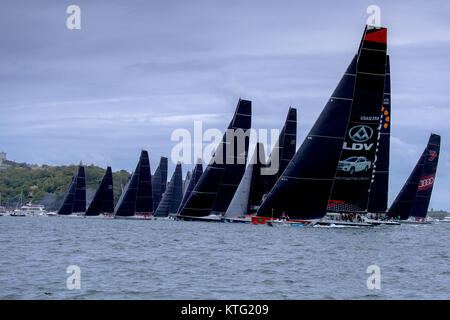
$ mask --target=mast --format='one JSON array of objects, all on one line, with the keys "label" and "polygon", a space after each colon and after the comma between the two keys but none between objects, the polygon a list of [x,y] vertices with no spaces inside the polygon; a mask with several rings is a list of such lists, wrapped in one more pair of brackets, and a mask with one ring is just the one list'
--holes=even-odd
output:
[{"label": "mast", "polygon": [[[236,143],[237,137],[233,138],[234,143],[227,144],[227,134],[225,133],[221,142],[216,149],[214,155],[179,214],[182,216],[206,216],[212,213],[219,214],[225,213],[230,202],[244,173],[248,147],[248,136],[244,138],[246,142]],[[247,134],[251,124],[251,101],[240,99],[236,108],[235,114],[228,127],[228,133],[237,133],[240,131]],[[240,149],[243,147],[240,151],[238,156],[236,149]],[[233,150],[229,149],[234,146]],[[233,156],[231,154],[232,150]]]},{"label": "mast", "polygon": [[379,134],[376,157],[372,178],[372,183],[370,189],[368,208],[368,212],[377,213],[385,213],[387,209],[388,203],[389,175],[390,142],[390,131],[392,118],[391,115],[391,96],[390,73],[390,61],[389,56],[387,56],[386,65],[386,71],[384,95],[383,102],[383,106],[381,110],[381,117],[380,121],[381,127]]},{"label": "mast", "polygon": [[96,216],[102,213],[114,213],[114,204],[113,183],[112,172],[111,167],[108,166],[106,172],[98,186],[95,193],[94,197],[89,206],[85,214],[87,216]]},{"label": "mast", "polygon": [[[358,53],[353,59],[325,107],[306,138],[258,210],[257,216],[270,217],[273,208],[274,217],[279,217],[284,213],[292,218],[303,219],[313,219],[320,218],[325,215],[340,157],[343,152],[344,141],[348,140],[347,127],[351,129],[362,122],[373,127],[379,125],[379,113],[383,94],[386,57],[386,29],[366,26]],[[379,97],[373,91],[374,86],[381,87],[381,93]],[[372,106],[367,111],[367,106]]]},{"label": "mast", "polygon": [[166,217],[172,213],[176,213],[180,205],[182,198],[182,167],[179,161],[176,166],[175,170],[167,187],[166,191],[163,195],[160,204],[154,214],[154,216],[159,217]]}]

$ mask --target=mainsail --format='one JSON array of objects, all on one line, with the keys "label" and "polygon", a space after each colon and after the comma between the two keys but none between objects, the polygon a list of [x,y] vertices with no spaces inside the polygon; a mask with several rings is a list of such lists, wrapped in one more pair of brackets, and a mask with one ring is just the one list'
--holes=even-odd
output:
[{"label": "mainsail", "polygon": [[108,166],[106,172],[101,181],[95,193],[94,197],[89,206],[85,214],[87,216],[96,216],[102,213],[114,213],[114,203],[113,184],[113,180],[111,167]]},{"label": "mainsail", "polygon": [[[251,124],[251,101],[240,99],[237,106],[234,116],[228,127],[227,133],[225,133],[221,142],[216,149],[214,155],[200,179],[179,214],[182,216],[207,216],[211,214],[224,214],[230,202],[245,171],[245,165],[248,149],[248,130]],[[235,141],[239,139],[235,136],[227,142],[227,135],[239,133],[243,133],[245,141]]]},{"label": "mainsail", "polygon": [[[382,99],[386,58],[386,29],[372,26],[366,26],[358,53],[353,59],[325,107],[306,138],[258,210],[257,215],[267,217],[278,217],[285,213],[291,218],[304,219],[311,219],[320,218],[325,215],[339,160],[343,151],[343,144],[348,138],[347,127],[354,128],[361,122],[371,128],[379,124],[379,113]],[[373,91],[373,86],[381,87],[381,95],[378,101],[371,101],[378,96]],[[372,108],[366,112],[366,104]],[[377,104],[376,109],[372,107]]]},{"label": "mainsail", "polygon": [[182,199],[182,167],[180,161],[176,166],[175,170],[168,185],[165,193],[163,194],[162,199],[157,209],[154,214],[154,216],[159,217],[166,217],[170,214],[174,213],[173,214],[177,213],[179,207]]},{"label": "mainsail", "polygon": [[202,161],[201,159],[198,159],[196,165],[193,170],[191,177],[184,193],[182,201],[178,210],[178,214],[179,213],[188,199],[193,190],[200,179],[201,176],[203,172],[203,168]]},{"label": "mainsail", "polygon": [[297,109],[290,106],[285,123],[277,141],[269,157],[266,170],[268,171],[264,178],[265,188],[265,192],[269,192],[282,174],[289,163],[295,154],[296,150],[297,121]]},{"label": "mainsail", "polygon": [[183,185],[182,192],[183,196],[184,196],[192,178],[192,173],[191,171],[187,171],[185,180],[183,181]]},{"label": "mainsail", "polygon": [[165,191],[167,182],[167,178],[168,158],[166,157],[161,157],[159,164],[152,178],[153,205],[153,209],[155,212],[161,200],[162,195]]},{"label": "mainsail", "polygon": [[383,104],[386,68],[386,29],[367,27],[365,37],[360,46],[357,68],[357,73],[351,113],[333,186],[330,198],[331,210],[337,212],[363,212],[367,211],[370,190],[380,128],[380,117]]},{"label": "mainsail", "polygon": [[247,167],[239,185],[229,206],[225,214],[226,217],[230,217],[243,216],[249,213],[250,207],[256,203],[259,207],[258,196],[260,202],[264,191],[262,188],[263,184],[262,183],[261,168],[264,163],[263,156],[264,158],[264,146],[262,143],[258,143],[255,148],[255,150],[251,160]]},{"label": "mainsail", "polygon": [[368,207],[368,212],[377,213],[385,213],[387,209],[388,203],[389,173],[390,134],[391,122],[391,97],[390,74],[390,63],[389,56],[387,56],[386,67],[385,87],[384,92],[383,106],[381,110],[381,117],[380,119],[381,127],[378,140],[376,158],[374,166],[370,191]]},{"label": "mainsail", "polygon": [[388,216],[396,219],[405,220],[411,216],[424,218],[426,216],[435,178],[440,148],[440,136],[435,134],[431,134],[427,145],[420,158],[409,177],[389,209]]},{"label": "mainsail", "polygon": [[86,211],[86,195],[85,174],[84,167],[80,165],[76,176],[72,178],[71,184],[66,194],[62,204],[59,210],[58,209],[58,214],[63,215],[69,215],[73,213],[78,213]]},{"label": "mainsail", "polygon": [[114,210],[114,216],[123,216],[125,217],[134,216],[137,211],[136,209],[137,205],[137,196],[138,190],[140,169],[142,160],[146,158],[148,162],[148,154],[144,149],[141,153],[140,158],[135,170],[128,181],[124,189]]},{"label": "mainsail", "polygon": [[150,215],[153,211],[152,186],[149,156],[147,151],[143,150],[141,154],[139,165],[137,169],[138,173],[138,182],[136,199],[136,203],[135,212],[138,214]]}]

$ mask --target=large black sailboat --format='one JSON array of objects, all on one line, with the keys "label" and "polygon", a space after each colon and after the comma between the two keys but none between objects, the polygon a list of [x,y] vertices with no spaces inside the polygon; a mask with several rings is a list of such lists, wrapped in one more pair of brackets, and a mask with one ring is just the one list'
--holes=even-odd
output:
[{"label": "large black sailboat", "polygon": [[165,193],[163,194],[162,199],[158,207],[154,213],[154,217],[166,217],[170,214],[176,214],[182,200],[182,166],[180,162],[176,166],[175,170],[168,185]]},{"label": "large black sailboat", "polygon": [[89,206],[84,216],[97,216],[101,214],[106,214],[108,215],[114,213],[114,204],[113,181],[112,172],[111,167],[108,166],[106,172],[101,181],[95,193],[94,197]]},{"label": "large black sailboat", "polygon": [[[218,146],[211,160],[179,214],[184,219],[188,219],[198,217],[204,217],[212,214],[220,216],[224,214],[232,198],[243,175],[245,170],[249,141],[247,131],[251,125],[251,101],[240,99],[237,106],[235,113],[221,142]],[[235,135],[241,133],[241,139]]]},{"label": "large black sailboat", "polygon": [[421,155],[416,165],[388,211],[388,216],[395,219],[402,220],[407,220],[410,216],[424,219],[426,217],[436,173],[440,149],[440,136],[436,134],[431,134],[427,146]]},{"label": "large black sailboat", "polygon": [[135,212],[138,215],[150,216],[153,212],[152,184],[151,172],[150,165],[149,156],[147,151],[144,150],[141,152],[140,163],[138,170],[138,181]]},{"label": "large black sailboat", "polygon": [[[147,212],[142,210],[148,209],[147,210],[151,209],[152,204],[151,191],[151,182],[147,173],[146,175],[146,170],[150,170],[148,163],[149,162],[148,151],[142,150],[138,163],[135,170],[128,181],[114,209],[114,216],[119,217],[132,217],[136,215],[136,213],[143,213]],[[146,190],[140,191],[138,190],[142,187],[148,188]],[[142,176],[143,183],[139,183],[141,179],[140,174],[144,175]],[[139,201],[139,209],[138,206],[138,192],[140,196]],[[144,170],[140,170],[142,166]]]},{"label": "large black sailboat", "polygon": [[76,176],[72,178],[72,181],[61,206],[57,213],[57,214],[62,215],[80,214],[85,212],[86,208],[86,194],[85,173],[84,166],[80,165]]},{"label": "large black sailboat", "polygon": [[358,149],[362,146],[361,151],[375,156],[375,148],[384,88],[387,40],[385,28],[366,26],[358,52],[354,58],[328,102],[305,140],[291,161],[262,204],[257,213],[258,217],[279,217],[284,214],[288,215],[291,219],[315,219],[323,217],[326,212],[337,170],[339,160],[345,159],[348,150]]},{"label": "large black sailboat", "polygon": [[166,189],[167,179],[168,161],[168,157],[161,157],[159,164],[152,178],[153,205],[153,209],[155,212],[161,200],[161,198]]}]

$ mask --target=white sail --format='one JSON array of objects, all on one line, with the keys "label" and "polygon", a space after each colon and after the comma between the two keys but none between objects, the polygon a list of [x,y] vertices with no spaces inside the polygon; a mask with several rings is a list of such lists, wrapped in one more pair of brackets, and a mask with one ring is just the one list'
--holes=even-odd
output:
[{"label": "white sail", "polygon": [[253,170],[254,163],[256,163],[258,148],[255,149],[252,159],[247,167],[245,172],[238,187],[228,208],[225,214],[225,217],[232,217],[243,216],[247,214],[249,197],[252,178]]}]

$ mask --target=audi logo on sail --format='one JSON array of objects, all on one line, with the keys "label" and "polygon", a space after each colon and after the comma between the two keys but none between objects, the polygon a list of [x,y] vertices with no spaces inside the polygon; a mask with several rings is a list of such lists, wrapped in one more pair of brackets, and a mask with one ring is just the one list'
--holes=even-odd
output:
[{"label": "audi logo on sail", "polygon": [[349,137],[354,141],[358,143],[366,142],[366,141],[370,140],[373,135],[373,130],[371,127],[364,125],[353,126],[349,131]]},{"label": "audi logo on sail", "polygon": [[419,191],[427,189],[433,186],[434,182],[434,175],[432,175],[423,177],[422,178],[419,183],[418,189]]}]

